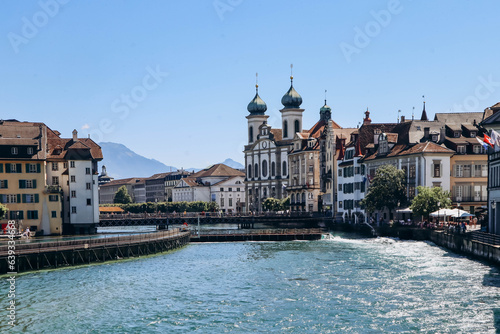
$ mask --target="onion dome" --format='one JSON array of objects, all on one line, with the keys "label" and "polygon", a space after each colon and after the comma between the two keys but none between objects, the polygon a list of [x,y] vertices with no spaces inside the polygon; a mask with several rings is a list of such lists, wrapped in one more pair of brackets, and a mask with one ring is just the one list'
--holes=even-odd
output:
[{"label": "onion dome", "polygon": [[330,107],[326,104],[326,100],[325,99],[325,104],[324,106],[320,108],[320,112],[323,113],[328,111],[331,112],[331,107]]},{"label": "onion dome", "polygon": [[286,108],[299,108],[302,103],[302,98],[293,87],[293,76],[290,77],[291,81],[291,86],[287,93],[282,97],[281,102],[284,106]]},{"label": "onion dome", "polygon": [[247,107],[247,109],[250,113],[252,115],[264,115],[265,111],[267,110],[267,106],[265,102],[262,100],[258,94],[258,85],[256,85],[256,93],[255,97],[251,100]]}]

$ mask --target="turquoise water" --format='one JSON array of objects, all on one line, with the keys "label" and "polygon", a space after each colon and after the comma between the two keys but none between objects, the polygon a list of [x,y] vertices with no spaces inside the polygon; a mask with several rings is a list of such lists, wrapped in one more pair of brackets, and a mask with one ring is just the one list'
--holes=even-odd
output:
[{"label": "turquoise water", "polygon": [[[498,269],[454,254],[428,243],[385,239],[356,239],[348,234],[331,240],[304,242],[264,242],[192,244],[175,252],[136,260],[20,275],[16,282],[18,301],[16,326],[12,332],[48,333],[295,333],[496,333],[495,320],[500,318],[500,277]],[[0,283],[0,304],[7,306],[7,284],[5,277]],[[6,311],[2,310],[0,333],[8,330]]]}]

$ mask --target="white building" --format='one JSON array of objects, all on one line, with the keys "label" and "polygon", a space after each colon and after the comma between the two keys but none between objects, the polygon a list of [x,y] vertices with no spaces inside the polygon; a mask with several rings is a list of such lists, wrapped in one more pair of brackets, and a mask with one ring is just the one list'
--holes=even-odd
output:
[{"label": "white building", "polygon": [[244,181],[244,173],[223,164],[217,164],[181,179],[179,181],[172,191],[173,202],[187,201],[188,202],[201,201],[206,202],[213,201],[218,203],[220,209],[224,212],[243,212],[245,204]]}]

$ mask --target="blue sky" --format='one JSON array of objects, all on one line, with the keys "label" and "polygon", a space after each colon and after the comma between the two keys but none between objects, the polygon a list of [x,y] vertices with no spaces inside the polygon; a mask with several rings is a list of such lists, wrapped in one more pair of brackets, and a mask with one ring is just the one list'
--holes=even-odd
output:
[{"label": "blue sky", "polygon": [[408,118],[415,106],[415,117],[420,116],[424,94],[430,118],[437,112],[479,111],[500,101],[499,24],[495,17],[500,8],[500,3],[493,1],[326,1],[202,0],[184,1],[112,1],[42,0],[38,1],[3,1],[0,16],[0,97],[1,119],[15,118],[24,121],[42,121],[66,137],[76,128],[81,136],[91,135],[94,140],[122,143],[138,153],[177,167],[202,167],[230,158],[243,163],[242,149],[247,140],[246,106],[255,94],[255,73],[259,72],[259,93],[268,106],[269,123],[274,127],[280,127],[281,96],[289,89],[290,63],[294,64],[294,86],[304,99],[304,128],[310,128],[318,119],[326,88],[333,119],[343,127],[356,127],[368,106],[373,122],[395,122],[399,111]]}]

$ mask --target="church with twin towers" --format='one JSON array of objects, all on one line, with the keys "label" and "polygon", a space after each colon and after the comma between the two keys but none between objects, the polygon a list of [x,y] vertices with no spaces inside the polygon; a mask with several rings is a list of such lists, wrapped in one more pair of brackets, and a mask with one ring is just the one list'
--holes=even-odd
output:
[{"label": "church with twin towers", "polygon": [[265,211],[262,205],[266,198],[282,199],[290,196],[291,211],[304,212],[316,212],[322,210],[322,194],[326,191],[325,186],[328,181],[323,175],[326,170],[325,162],[319,149],[324,143],[325,135],[329,127],[334,128],[341,128],[331,120],[331,108],[325,104],[321,107],[319,120],[310,130],[303,130],[303,114],[305,110],[301,108],[302,98],[293,86],[293,76],[290,76],[291,86],[281,99],[281,128],[277,129],[272,128],[267,122],[267,104],[260,98],[257,84],[255,96],[247,106],[248,142],[244,149],[246,174],[245,181],[246,206],[247,212],[259,213]]}]

